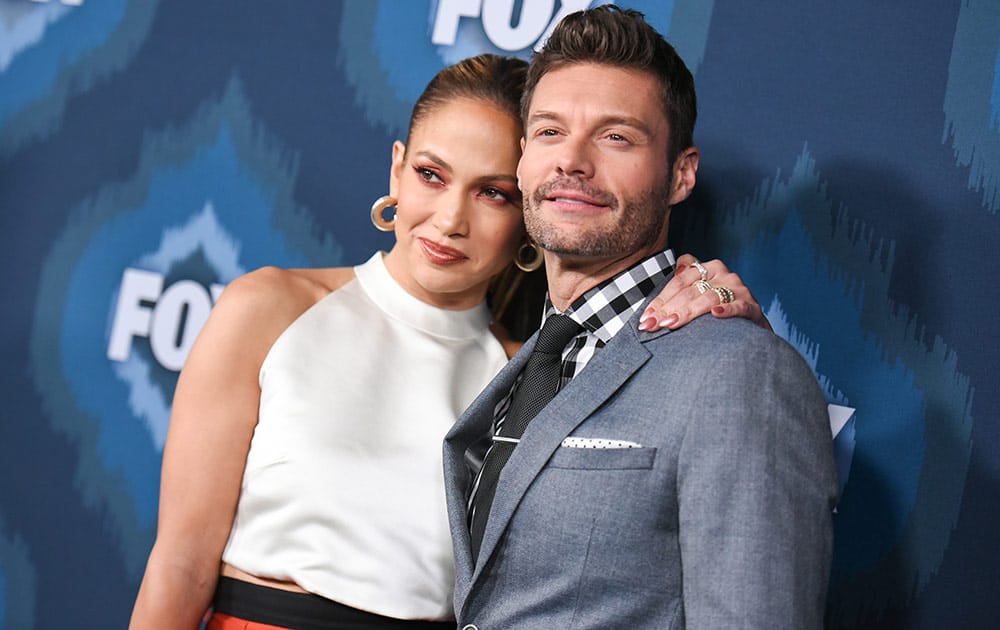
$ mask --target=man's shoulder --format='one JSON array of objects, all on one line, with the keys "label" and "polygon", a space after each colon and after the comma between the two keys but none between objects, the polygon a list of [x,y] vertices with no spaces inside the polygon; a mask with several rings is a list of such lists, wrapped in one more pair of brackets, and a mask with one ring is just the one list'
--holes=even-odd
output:
[{"label": "man's shoulder", "polygon": [[673,346],[682,345],[698,348],[705,352],[713,352],[723,348],[763,347],[789,345],[783,339],[743,318],[733,318],[721,319],[706,314],[695,319],[683,327],[665,334],[647,333],[640,333],[640,340],[648,346],[652,353]]},{"label": "man's shoulder", "polygon": [[715,371],[721,370],[728,374],[757,371],[763,369],[777,369],[799,375],[806,379],[815,379],[812,369],[798,351],[784,339],[742,318],[719,319],[705,314],[681,328],[664,335],[652,336],[645,340],[640,332],[640,340],[653,357],[653,362],[680,362],[692,369]]}]

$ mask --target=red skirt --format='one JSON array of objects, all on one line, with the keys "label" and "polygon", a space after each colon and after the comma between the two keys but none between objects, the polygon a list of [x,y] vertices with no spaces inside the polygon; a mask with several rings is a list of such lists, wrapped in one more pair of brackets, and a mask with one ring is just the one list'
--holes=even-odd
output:
[{"label": "red skirt", "polygon": [[212,613],[209,618],[206,626],[206,630],[290,630],[283,627],[245,620],[237,617],[220,613]]}]

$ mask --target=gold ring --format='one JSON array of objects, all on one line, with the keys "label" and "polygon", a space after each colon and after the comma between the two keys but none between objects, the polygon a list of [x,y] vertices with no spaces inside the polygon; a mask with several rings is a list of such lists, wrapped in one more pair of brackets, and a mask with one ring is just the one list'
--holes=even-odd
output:
[{"label": "gold ring", "polygon": [[713,287],[705,280],[698,280],[693,285],[699,290],[699,294],[703,294],[709,290],[713,290]]},{"label": "gold ring", "polygon": [[721,286],[713,287],[711,288],[718,296],[720,300],[721,304],[726,304],[731,303],[734,299],[735,295],[729,288]]},{"label": "gold ring", "polygon": [[696,259],[692,264],[693,267],[698,270],[701,276],[701,281],[707,281],[708,275],[707,269],[698,261]]}]

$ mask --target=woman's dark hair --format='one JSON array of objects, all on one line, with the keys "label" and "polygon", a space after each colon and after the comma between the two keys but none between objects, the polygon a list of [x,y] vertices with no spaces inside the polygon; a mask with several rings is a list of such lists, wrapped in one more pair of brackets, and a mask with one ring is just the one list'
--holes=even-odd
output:
[{"label": "woman's dark hair", "polygon": [[527,63],[520,59],[492,54],[481,54],[458,62],[439,71],[429,83],[414,105],[410,118],[408,134],[428,115],[441,106],[461,98],[485,101],[508,113],[516,120],[521,120],[520,101],[525,83]]},{"label": "woman's dark hair", "polygon": [[622,9],[614,5],[604,5],[570,14],[559,23],[541,51],[534,53],[528,70],[526,83],[522,99],[522,120],[526,119],[534,90],[542,76],[547,72],[569,64],[584,63],[595,63],[648,72],[657,79],[661,87],[661,96],[670,131],[670,143],[668,147],[668,163],[672,164],[680,152],[692,146],[697,107],[693,77],[676,50],[647,22],[640,11]]}]

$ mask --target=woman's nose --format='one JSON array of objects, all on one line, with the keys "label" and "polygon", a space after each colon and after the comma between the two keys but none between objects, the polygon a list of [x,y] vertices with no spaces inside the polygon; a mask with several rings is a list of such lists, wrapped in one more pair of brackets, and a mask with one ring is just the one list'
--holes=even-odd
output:
[{"label": "woman's nose", "polygon": [[465,196],[457,192],[453,194],[449,194],[438,200],[439,204],[434,216],[434,225],[443,234],[449,236],[465,236],[468,232],[468,216],[467,201]]}]

